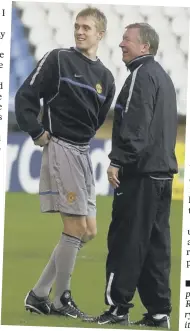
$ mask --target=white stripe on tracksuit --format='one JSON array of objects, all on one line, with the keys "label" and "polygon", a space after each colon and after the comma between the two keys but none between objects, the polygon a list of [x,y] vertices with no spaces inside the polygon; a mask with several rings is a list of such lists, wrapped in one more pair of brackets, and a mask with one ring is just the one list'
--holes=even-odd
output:
[{"label": "white stripe on tracksuit", "polygon": [[136,78],[138,70],[139,70],[142,65],[142,64],[138,66],[133,72],[132,76],[131,83],[129,91],[129,93],[125,109],[125,113],[128,112],[129,106],[133,91]]},{"label": "white stripe on tracksuit", "polygon": [[30,85],[33,85],[35,81],[35,80],[39,73],[43,65],[46,60],[46,59],[50,53],[49,51],[48,53],[46,53],[40,62],[36,70],[36,71],[32,77],[31,82],[30,80]]},{"label": "white stripe on tracksuit", "polygon": [[111,288],[114,276],[114,273],[111,273],[109,279],[106,292],[107,302],[108,300],[109,305],[114,305],[114,304],[111,298]]}]

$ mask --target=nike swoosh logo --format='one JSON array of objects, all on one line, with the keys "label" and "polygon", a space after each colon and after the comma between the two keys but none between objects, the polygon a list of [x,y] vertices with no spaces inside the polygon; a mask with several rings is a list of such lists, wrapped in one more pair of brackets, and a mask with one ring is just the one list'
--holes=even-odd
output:
[{"label": "nike swoosh logo", "polygon": [[119,196],[123,194],[123,192],[119,193],[117,193],[117,196]]},{"label": "nike swoosh logo", "polygon": [[77,317],[77,315],[72,315],[68,313],[66,314],[71,317],[76,319]]},{"label": "nike swoosh logo", "polygon": [[107,324],[111,321],[108,320],[103,322],[98,321],[99,326],[100,325]]},{"label": "nike swoosh logo", "polygon": [[81,78],[82,76],[83,75],[79,75],[75,74],[74,76],[77,78]]}]

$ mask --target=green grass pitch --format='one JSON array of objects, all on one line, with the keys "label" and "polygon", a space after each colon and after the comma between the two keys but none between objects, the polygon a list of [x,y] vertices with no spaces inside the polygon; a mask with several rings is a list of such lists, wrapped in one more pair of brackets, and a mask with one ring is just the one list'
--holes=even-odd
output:
[{"label": "green grass pitch", "polygon": [[[2,306],[1,325],[8,325],[78,327],[97,327],[97,325],[88,324],[63,317],[35,315],[25,311],[23,303],[26,294],[36,282],[52,251],[59,239],[62,229],[62,224],[58,214],[48,215],[40,213],[38,196],[21,193],[6,193],[6,208],[4,242],[3,288],[2,299]],[[74,299],[81,309],[90,314],[95,315],[101,313],[104,308],[105,262],[107,251],[106,240],[107,230],[110,222],[112,197],[97,197],[98,221],[98,236],[81,250],[77,259],[76,267],[72,279],[72,292]],[[182,201],[173,201],[171,215],[172,247],[172,269],[171,278],[172,298],[173,311],[171,319],[171,323],[172,331],[178,331],[179,309],[180,269],[182,213]],[[137,294],[133,301],[135,305],[130,314],[131,320],[139,319],[144,311]]]}]

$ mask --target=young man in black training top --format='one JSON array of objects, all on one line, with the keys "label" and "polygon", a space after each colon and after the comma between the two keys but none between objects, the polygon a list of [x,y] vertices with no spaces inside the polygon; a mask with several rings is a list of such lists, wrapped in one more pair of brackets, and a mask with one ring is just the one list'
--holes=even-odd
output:
[{"label": "young man in black training top", "polygon": [[177,117],[176,94],[173,84],[169,76],[154,59],[158,48],[159,38],[156,32],[150,25],[143,23],[138,23],[127,26],[120,46],[123,54],[123,59],[130,73],[118,97],[115,108],[112,141],[112,150],[109,156],[111,163],[108,169],[108,180],[115,189],[113,202],[112,219],[108,234],[108,254],[106,264],[106,279],[105,302],[111,308],[95,319],[100,325],[110,323],[129,324],[128,312],[136,289],[138,290],[141,300],[147,311],[143,319],[135,323],[144,326],[170,328],[169,317],[171,310],[171,293],[169,283],[171,254],[170,249],[170,229],[169,220],[172,191],[172,184],[173,174],[177,173],[177,165],[175,151],[177,128]]},{"label": "young man in black training top", "polygon": [[[89,142],[103,123],[112,103],[115,92],[115,86],[114,79],[111,73],[96,56],[98,45],[106,30],[107,21],[105,15],[96,8],[86,8],[77,14],[74,30],[76,48],[64,49],[56,49],[46,54],[18,91],[16,97],[16,117],[20,128],[31,136],[35,144],[43,147],[43,152],[40,177],[40,200],[42,212],[59,212],[64,224],[64,229],[60,239],[38,281],[25,298],[25,306],[27,310],[45,314],[56,314],[75,318],[84,316],[72,299],[70,289],[70,282],[76,259],[77,254],[82,244],[93,238],[96,234],[96,204],[95,187],[91,162],[89,155]],[[39,123],[37,118],[40,112],[40,98],[43,98],[44,104],[42,123]],[[54,281],[56,285],[54,302],[50,304],[49,293]]]}]

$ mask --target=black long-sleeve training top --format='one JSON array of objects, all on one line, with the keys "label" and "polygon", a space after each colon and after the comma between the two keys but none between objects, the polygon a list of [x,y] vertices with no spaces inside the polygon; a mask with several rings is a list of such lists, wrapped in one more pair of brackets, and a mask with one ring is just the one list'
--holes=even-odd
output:
[{"label": "black long-sleeve training top", "polygon": [[162,173],[173,174],[178,172],[175,153],[175,149],[177,130],[177,114],[176,95],[174,86],[170,77],[159,64],[152,55],[146,55],[138,57],[130,62],[127,66],[130,71],[130,75],[128,76],[116,102],[114,113],[114,119],[112,135],[112,150],[108,157],[111,159],[111,165],[118,167],[122,166],[126,173],[130,174],[135,173]]},{"label": "black long-sleeve training top", "polygon": [[[49,131],[51,135],[75,144],[88,144],[90,140],[95,134],[97,130],[103,123],[112,103],[115,92],[115,86],[114,79],[111,73],[102,63],[98,58],[96,61],[91,60],[83,55],[76,49],[72,47],[68,49],[56,49],[46,54],[39,62],[34,70],[24,82],[17,92],[15,99],[15,111],[18,124],[21,130],[29,133],[33,140],[38,139],[45,131]],[[38,116],[40,112],[40,99],[43,99],[44,108],[41,122],[38,121]]]}]

